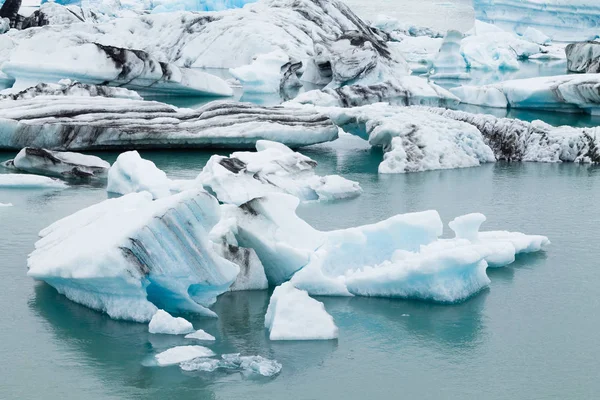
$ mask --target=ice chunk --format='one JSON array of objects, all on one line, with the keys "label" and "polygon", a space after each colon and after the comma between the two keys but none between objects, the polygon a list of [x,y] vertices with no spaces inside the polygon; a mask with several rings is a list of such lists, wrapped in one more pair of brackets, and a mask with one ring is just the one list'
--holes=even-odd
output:
[{"label": "ice chunk", "polygon": [[41,96],[72,96],[93,97],[98,96],[110,98],[120,98],[138,100],[142,99],[140,95],[134,91],[123,88],[100,85],[87,84],[67,79],[63,79],[56,83],[40,83],[34,86],[21,90],[12,88],[4,90],[0,96],[0,100],[18,100],[29,99]]},{"label": "ice chunk", "polygon": [[568,70],[573,72],[600,73],[600,41],[596,41],[592,42],[587,42],[573,43],[568,45],[565,50],[566,52]]},{"label": "ice chunk", "polygon": [[152,161],[143,159],[137,151],[131,151],[120,154],[108,173],[108,182],[107,191],[111,193],[124,195],[125,194],[146,191],[150,192],[155,199],[166,197],[170,195],[171,182],[163,171],[157,168]]},{"label": "ice chunk", "polygon": [[51,149],[74,150],[141,148],[253,148],[258,140],[266,139],[280,142],[291,147],[298,147],[337,139],[338,130],[328,117],[314,110],[301,110],[284,107],[263,107],[247,103],[213,102],[195,110],[178,108],[158,102],[96,97],[45,96],[31,99],[15,101],[0,101],[0,149],[21,149],[28,146]]},{"label": "ice chunk", "polygon": [[193,325],[188,321],[183,318],[177,317],[172,317],[170,314],[163,310],[158,310],[151,319],[149,325],[149,332],[155,334],[161,334],[180,335],[187,334],[194,331]]},{"label": "ice chunk", "polygon": [[166,366],[175,365],[201,357],[211,357],[215,355],[213,351],[206,347],[194,345],[196,346],[178,346],[167,350],[156,355],[155,360],[159,366]]},{"label": "ice chunk", "polygon": [[450,90],[464,103],[490,107],[536,109],[569,112],[578,111],[593,114],[600,113],[600,74],[587,74],[583,75],[569,75],[513,80],[486,86],[463,86]]},{"label": "ice chunk", "polygon": [[59,180],[37,175],[23,174],[0,174],[0,188],[19,189],[30,189],[34,188],[45,189],[63,189],[68,187],[65,183]]},{"label": "ice chunk", "polygon": [[439,52],[434,61],[433,68],[434,66],[435,74],[430,78],[435,79],[468,79],[469,75],[467,72],[467,64],[460,51],[463,36],[461,32],[450,30],[446,35]]},{"label": "ice chunk", "polygon": [[455,232],[456,238],[461,239],[466,239],[472,242],[477,241],[480,227],[486,221],[486,217],[482,214],[478,213],[470,214],[464,216],[458,217],[449,223],[449,227]]},{"label": "ice chunk", "polygon": [[432,67],[433,62],[439,51],[443,42],[443,36],[439,38],[434,38],[426,36],[414,37],[403,35],[397,38],[401,42],[396,42],[390,43],[390,46],[394,48],[404,57],[413,73],[429,73]]},{"label": "ice chunk", "polygon": [[202,341],[216,341],[215,337],[209,334],[203,330],[201,329],[200,329],[196,331],[191,333],[190,333],[185,336],[186,339],[194,339]]},{"label": "ice chunk", "polygon": [[517,33],[523,33],[528,28],[532,27],[557,40],[568,41],[594,39],[598,34],[600,15],[600,5],[594,0],[474,0],[476,18],[499,26]]},{"label": "ice chunk", "polygon": [[257,374],[268,377],[278,374],[282,370],[282,365],[278,362],[274,360],[270,360],[260,356],[240,356],[240,354],[223,354],[221,360],[206,358],[199,358],[181,363],[180,367],[185,371],[195,371],[212,372],[218,369],[223,369],[232,372],[242,371],[242,373]]},{"label": "ice chunk", "polygon": [[299,153],[293,151],[281,143],[261,140],[256,143],[257,152],[235,152],[229,157],[213,156],[198,177],[197,181],[216,194],[219,200],[226,203],[240,205],[254,198],[261,197],[268,193],[279,192],[292,194],[302,200],[327,200],[349,198],[358,196],[362,190],[357,182],[350,181],[338,176],[319,177],[314,171],[317,163],[311,159]]},{"label": "ice chunk", "polygon": [[0,207],[11,207],[13,206],[12,203],[0,203]]},{"label": "ice chunk", "polygon": [[550,44],[552,40],[546,35],[542,32],[530,26],[525,29],[522,35],[524,39],[542,45],[546,45]]},{"label": "ice chunk", "polygon": [[36,244],[36,249],[28,258],[29,276],[45,281],[73,301],[103,312],[114,318],[148,322],[159,308],[172,312],[193,312],[211,316],[215,315],[208,307],[216,301],[216,296],[226,291],[239,274],[239,268],[216,254],[207,234],[220,218],[219,206],[215,198],[201,190],[194,190],[153,201],[150,192],[134,193],[115,199],[110,199],[76,213],[55,223],[41,232],[42,238]]},{"label": "ice chunk", "polygon": [[[293,63],[283,50],[279,49],[270,53],[257,55],[252,64],[235,68],[229,70],[232,75],[242,83],[245,92],[252,93],[279,93],[292,86],[302,86],[294,73],[285,74]],[[295,70],[303,65],[300,63]]]},{"label": "ice chunk", "polygon": [[272,294],[265,318],[265,326],[270,332],[269,339],[274,340],[329,340],[338,338],[338,329],[332,317],[327,313],[323,304],[313,299],[304,291],[297,289],[289,282],[277,287]]},{"label": "ice chunk", "polygon": [[234,8],[240,8],[247,4],[256,2],[258,0],[151,0],[152,13],[157,13],[181,11],[219,11]]},{"label": "ice chunk", "polygon": [[9,18],[0,17],[0,34],[4,34],[6,32],[10,30],[10,22],[11,22]]},{"label": "ice chunk", "polygon": [[10,160],[4,163],[6,167],[29,173],[60,177],[82,178],[97,177],[105,177],[110,166],[109,163],[95,156],[86,155],[78,153],[66,152],[59,152],[43,149],[26,147],[19,152],[14,160]]},{"label": "ice chunk", "polygon": [[531,123],[514,119],[502,118],[497,118],[491,115],[475,114],[459,111],[440,109],[430,109],[429,111],[475,126],[484,136],[486,143],[490,146],[498,160],[541,162],[561,162],[600,163],[600,154],[597,149],[600,148],[600,128],[576,128],[567,126],[555,127],[540,121],[535,121]]}]

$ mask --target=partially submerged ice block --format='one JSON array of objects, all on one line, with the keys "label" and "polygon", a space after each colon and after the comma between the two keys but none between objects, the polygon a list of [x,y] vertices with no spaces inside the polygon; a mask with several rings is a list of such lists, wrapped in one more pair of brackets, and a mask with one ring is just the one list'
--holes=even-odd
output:
[{"label": "partially submerged ice block", "polygon": [[215,315],[208,307],[216,301],[216,296],[226,291],[236,278],[240,268],[215,254],[207,233],[218,221],[220,213],[217,201],[205,191],[196,189],[152,202],[152,195],[146,192],[130,194],[117,199],[111,199],[80,211],[44,229],[34,251],[28,258],[29,277],[45,281],[73,301],[106,313],[113,318],[148,322],[159,308],[173,312],[194,312],[211,316]]},{"label": "partially submerged ice block", "polygon": [[138,192],[146,191],[151,193],[155,199],[166,197],[170,195],[171,182],[164,171],[160,170],[152,161],[143,159],[137,151],[131,151],[120,154],[115,162],[108,172],[108,179],[107,192],[122,195]]}]

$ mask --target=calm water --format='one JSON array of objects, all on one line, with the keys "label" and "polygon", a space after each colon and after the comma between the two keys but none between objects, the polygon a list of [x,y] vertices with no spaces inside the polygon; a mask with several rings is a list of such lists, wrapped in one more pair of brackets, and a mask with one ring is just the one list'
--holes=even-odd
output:
[{"label": "calm water", "polygon": [[[25,276],[27,254],[32,250],[38,231],[57,219],[107,198],[103,187],[80,186],[61,191],[29,190],[0,190],[0,202],[13,202],[15,207],[0,209],[0,304],[4,305],[0,335],[0,399],[46,398],[51,399],[266,399],[400,398],[417,399],[591,399],[600,390],[597,336],[600,325],[598,287],[600,250],[596,244],[599,215],[600,169],[588,166],[533,164],[498,164],[469,169],[378,177],[379,151],[333,149],[331,145],[319,145],[303,151],[320,162],[320,173],[340,173],[361,183],[366,192],[358,199],[337,203],[304,205],[298,213],[318,228],[326,230],[374,222],[399,213],[436,208],[445,220],[476,210],[488,215],[487,229],[509,229],[548,235],[554,243],[547,253],[522,258],[513,266],[490,273],[492,287],[464,304],[452,306],[384,299],[322,299],[341,330],[338,342],[269,343],[263,324],[269,292],[226,293],[215,306],[219,320],[191,318],[195,325],[218,337],[212,348],[216,353],[235,352],[261,355],[279,360],[284,366],[280,375],[272,379],[248,379],[238,374],[182,373],[177,367],[161,368],[144,367],[143,362],[157,352],[184,342],[183,338],[149,335],[145,325],[117,321],[73,303],[43,283],[36,283]],[[210,156],[203,152],[144,152],[172,177],[192,178]],[[112,162],[117,154],[105,153],[101,156]],[[0,152],[1,160],[13,155]]]}]

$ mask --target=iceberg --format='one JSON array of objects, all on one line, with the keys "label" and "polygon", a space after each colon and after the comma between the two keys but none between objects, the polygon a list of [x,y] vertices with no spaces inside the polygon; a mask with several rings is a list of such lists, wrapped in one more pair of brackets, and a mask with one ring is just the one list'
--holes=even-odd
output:
[{"label": "iceberg", "polygon": [[22,90],[18,90],[11,88],[5,90],[0,93],[0,100],[20,100],[31,99],[40,96],[71,96],[94,97],[98,96],[108,98],[118,98],[138,100],[142,100],[142,97],[134,91],[123,88],[100,85],[85,84],[67,79],[63,79],[56,83],[40,83],[36,85]]},{"label": "iceberg", "polygon": [[97,97],[57,96],[44,96],[31,99],[12,101],[0,101],[0,149],[21,149],[25,147],[39,147],[56,150],[85,150],[165,148],[253,148],[258,140],[278,141],[290,147],[297,147],[330,141],[338,137],[338,129],[328,117],[314,110],[296,110],[284,107],[263,107],[247,103],[213,102],[195,110],[178,108],[160,102]]},{"label": "iceberg", "polygon": [[569,44],[565,49],[567,60],[567,66],[569,71],[583,73],[600,73],[600,42],[596,41],[591,42],[582,42]]},{"label": "iceberg", "polygon": [[0,188],[5,189],[64,189],[68,187],[65,183],[59,180],[43,176],[26,174],[0,174]]},{"label": "iceberg", "polygon": [[467,79],[471,76],[467,72],[467,64],[460,51],[461,47],[461,42],[463,38],[463,34],[461,32],[450,30],[446,35],[439,52],[433,62],[434,74],[430,77],[435,80],[452,79]]},{"label": "iceberg", "polygon": [[186,339],[193,339],[203,341],[216,341],[215,337],[209,334],[203,330],[201,329],[200,329],[196,331],[191,333],[190,333],[185,336]]},{"label": "iceberg", "polygon": [[198,177],[197,182],[216,195],[221,202],[237,205],[241,205],[255,198],[264,196],[269,193],[278,192],[291,194],[302,200],[332,200],[356,197],[362,192],[359,184],[336,175],[322,177],[315,174],[314,169],[318,164],[308,157],[293,151],[283,144],[269,141],[258,141],[256,145],[257,152],[235,152],[230,157],[212,156]]},{"label": "iceberg", "polygon": [[269,331],[269,340],[329,340],[338,338],[338,329],[333,319],[326,311],[323,303],[313,299],[304,291],[296,289],[291,283],[287,282],[276,288],[273,293],[265,317],[265,326]]},{"label": "iceberg", "polygon": [[586,40],[595,38],[599,34],[600,22],[600,5],[594,0],[474,0],[475,15],[477,19],[497,25],[507,30],[522,34],[530,27],[534,28],[556,40],[569,41]]},{"label": "iceberg", "polygon": [[115,199],[110,199],[85,209],[56,222],[40,232],[41,238],[28,259],[28,276],[48,283],[71,300],[93,309],[107,313],[111,318],[145,322],[150,321],[158,309],[174,312],[193,312],[209,316],[216,316],[208,307],[216,301],[216,296],[225,292],[237,277],[240,268],[216,254],[207,234],[220,218],[219,205],[215,198],[201,190],[193,190],[154,201],[150,192],[134,193]]},{"label": "iceberg", "polygon": [[244,92],[251,93],[283,93],[291,88],[303,86],[295,73],[302,67],[302,62],[293,62],[283,50],[279,49],[270,53],[257,55],[255,60],[249,65],[233,68],[229,70],[232,75],[242,83]]},{"label": "iceberg", "polygon": [[233,8],[240,8],[247,4],[256,2],[258,0],[151,0],[151,5],[150,6],[153,13],[171,12],[180,11],[220,11]]},{"label": "iceberg", "polygon": [[163,310],[158,310],[149,322],[149,332],[155,334],[160,334],[179,335],[188,334],[194,331],[194,329],[191,323],[183,318],[178,317],[176,318],[171,316],[170,314]]},{"label": "iceberg", "polygon": [[356,107],[381,102],[387,102],[401,106],[418,105],[440,107],[453,107],[459,104],[459,99],[447,90],[420,77],[414,76],[406,76],[395,80],[367,86],[359,85],[350,85],[334,89],[328,88],[321,90],[313,90],[299,94],[287,104],[309,104],[328,107]]},{"label": "iceberg", "polygon": [[109,163],[95,156],[86,155],[78,153],[66,152],[59,152],[38,148],[26,147],[20,151],[14,159],[6,161],[2,166],[27,173],[66,178],[80,178],[105,177],[110,167]]},{"label": "iceberg", "polygon": [[462,123],[457,124],[447,118],[438,118],[425,110],[417,107],[395,107],[379,103],[367,106],[350,108],[317,108],[329,115],[336,125],[348,132],[355,134],[368,140],[371,146],[383,148],[384,158],[379,167],[379,172],[383,174],[417,172],[430,170],[473,167],[481,164],[495,161],[494,154],[485,142],[480,131]]},{"label": "iceberg", "polygon": [[392,42],[388,45],[394,48],[400,53],[407,62],[410,68],[413,73],[429,73],[433,65],[433,62],[439,51],[444,40],[443,37],[438,37],[420,36],[416,37],[408,36],[402,36],[397,38],[398,42]]},{"label": "iceberg", "polygon": [[123,195],[131,193],[142,192],[146,191],[152,194],[153,198],[156,199],[171,196],[171,181],[163,171],[157,168],[153,162],[142,158],[137,151],[131,151],[120,154],[115,162],[108,172],[108,180],[107,191],[110,193]]},{"label": "iceberg", "polygon": [[586,74],[584,75],[569,75],[533,78],[507,81],[497,84],[482,86],[462,86],[450,90],[464,103],[497,108],[510,108],[537,109],[564,112],[585,112],[591,114],[600,114],[600,74]]},{"label": "iceberg", "polygon": [[5,207],[11,207],[13,206],[12,203],[0,203],[0,208]]},{"label": "iceberg", "polygon": [[89,16],[93,23],[93,13],[85,13],[81,7],[64,7],[58,3],[50,2],[48,3],[44,3],[30,15],[24,18],[20,25],[20,29],[26,29],[35,27],[39,27],[47,25],[69,25],[69,24],[86,22]]},{"label": "iceberg", "polygon": [[19,17],[18,12],[21,6],[22,0],[5,0],[0,8],[0,21],[4,20],[3,25],[7,23],[4,21],[8,20],[10,27],[15,27],[18,21]]},{"label": "iceberg", "polygon": [[213,351],[205,347],[196,345],[194,346],[178,346],[167,350],[156,355],[155,358],[156,363],[160,366],[168,366],[175,365],[201,357],[211,357],[215,355]]},{"label": "iceberg", "polygon": [[242,356],[238,353],[236,354],[224,354],[220,360],[208,358],[199,358],[181,363],[180,368],[185,371],[194,371],[213,372],[220,369],[230,372],[241,372],[244,374],[258,374],[266,377],[270,377],[279,373],[283,366],[277,361],[267,359],[261,356]]},{"label": "iceberg", "polygon": [[470,124],[477,128],[483,135],[485,141],[493,151],[498,160],[540,162],[553,162],[600,163],[600,128],[576,128],[567,126],[555,127],[540,121],[535,121],[531,123],[509,118],[498,118],[491,115],[475,114],[459,111],[440,109],[429,109],[430,112],[452,119]]}]

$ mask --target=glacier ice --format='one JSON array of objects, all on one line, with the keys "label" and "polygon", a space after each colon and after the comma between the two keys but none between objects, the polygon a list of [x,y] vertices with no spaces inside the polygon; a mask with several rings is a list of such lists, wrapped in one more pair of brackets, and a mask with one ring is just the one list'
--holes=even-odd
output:
[{"label": "glacier ice", "polygon": [[149,332],[155,334],[160,334],[179,335],[188,334],[194,331],[193,325],[188,321],[180,317],[174,317],[165,311],[163,310],[158,310],[153,316],[149,323]]},{"label": "glacier ice", "polygon": [[156,355],[155,358],[156,363],[160,366],[167,366],[174,365],[202,357],[211,357],[215,355],[213,351],[206,347],[195,345],[190,346],[178,346],[167,350]]},{"label": "glacier ice", "polygon": [[333,319],[326,311],[323,303],[311,298],[306,292],[295,288],[292,283],[287,282],[274,289],[265,317],[265,326],[269,331],[269,340],[329,340],[338,338],[338,329]]},{"label": "glacier ice", "polygon": [[567,59],[567,67],[570,72],[600,73],[600,41],[592,41],[590,42],[584,42],[574,43],[567,45],[565,50]]},{"label": "glacier ice", "polygon": [[7,189],[5,188],[14,189],[63,189],[68,187],[65,183],[59,180],[43,176],[28,174],[0,174],[0,188]]},{"label": "glacier ice", "polygon": [[171,12],[180,11],[220,11],[233,8],[240,8],[247,4],[256,2],[258,0],[150,0],[150,6],[153,13]]},{"label": "glacier ice", "polygon": [[185,336],[186,339],[193,339],[203,341],[215,341],[215,337],[209,334],[203,330],[199,329],[194,332],[190,333]]},{"label": "glacier ice", "polygon": [[463,103],[500,108],[513,108],[536,109],[567,112],[584,112],[592,114],[600,114],[600,74],[585,74],[583,75],[566,75],[513,80],[485,86],[463,86],[451,89],[452,93],[459,97]]},{"label": "glacier ice", "polygon": [[331,200],[356,197],[363,191],[357,182],[350,181],[338,176],[328,176],[322,177],[315,174],[314,169],[318,164],[308,157],[293,151],[283,144],[269,141],[258,141],[256,145],[257,152],[235,152],[230,157],[212,156],[198,177],[197,182],[215,194],[221,202],[238,205],[245,203],[252,199],[273,192],[279,192],[291,194],[302,200]]},{"label": "glacier ice", "polygon": [[430,112],[436,113],[445,117],[473,125],[482,133],[485,141],[493,151],[498,160],[514,161],[600,163],[600,141],[600,128],[576,128],[567,126],[555,127],[541,121],[527,122],[516,119],[498,118],[491,115],[476,114],[460,111],[441,109],[429,109]]},{"label": "glacier ice", "polygon": [[284,107],[263,107],[247,103],[221,102],[212,102],[195,110],[179,108],[159,102],[115,98],[64,96],[44,96],[31,99],[12,101],[0,101],[0,149],[21,149],[25,147],[39,147],[56,150],[85,150],[134,148],[138,149],[149,148],[253,148],[259,139],[278,141],[292,148],[334,140],[338,135],[338,129],[328,117],[314,110],[295,110]]},{"label": "glacier ice", "polygon": [[460,51],[461,47],[461,42],[463,38],[463,33],[452,30],[447,32],[439,52],[433,61],[434,74],[430,77],[435,80],[446,79],[468,79],[469,75],[467,72],[467,64]]},{"label": "glacier ice", "polygon": [[383,148],[384,158],[379,167],[379,173],[402,173],[441,169],[472,167],[496,160],[492,151],[486,144],[480,132],[467,124],[456,124],[446,118],[437,118],[421,108],[411,107],[395,107],[379,103],[367,106],[351,108],[317,108],[322,112],[327,113],[336,124],[346,131],[368,139],[371,146]]},{"label": "glacier ice", "polygon": [[505,29],[522,34],[527,28],[531,27],[536,29],[556,40],[569,41],[586,40],[595,38],[599,34],[600,22],[600,4],[594,0],[474,0],[474,5],[476,18],[499,26]]},{"label": "glacier ice", "polygon": [[108,178],[107,191],[111,193],[123,195],[131,193],[147,191],[151,193],[154,199],[166,197],[171,194],[171,181],[164,172],[158,168],[152,161],[143,159],[136,150],[120,154],[108,172]]},{"label": "glacier ice", "polygon": [[232,372],[240,371],[245,374],[257,374],[268,377],[278,374],[282,370],[282,365],[277,361],[267,359],[261,356],[242,356],[238,353],[234,354],[223,354],[221,359],[199,358],[181,363],[180,366],[183,371],[194,371],[213,372],[220,369]]},{"label": "glacier ice", "polygon": [[301,93],[288,103],[310,104],[331,107],[355,107],[384,101],[403,106],[416,105],[443,107],[455,107],[459,102],[458,98],[445,89],[420,77],[414,76],[405,76],[392,81],[384,82],[367,86],[356,84],[333,89],[313,90]]},{"label": "glacier ice", "polygon": [[67,79],[63,79],[55,83],[40,83],[34,86],[20,90],[12,88],[6,89],[0,93],[0,100],[18,100],[31,99],[40,96],[75,96],[92,97],[99,96],[107,98],[120,98],[138,100],[143,100],[137,92],[124,88],[99,85],[87,84]]},{"label": "glacier ice", "polygon": [[257,55],[255,59],[251,64],[235,68],[229,70],[232,75],[242,83],[244,92],[253,93],[283,93],[293,87],[299,87],[301,84],[295,72],[302,66],[302,63],[292,61],[286,53],[280,48],[270,53]]},{"label": "glacier ice", "polygon": [[207,234],[219,220],[220,212],[217,200],[203,190],[193,190],[154,201],[150,192],[134,193],[115,199],[110,199],[80,211],[53,224],[39,233],[41,237],[28,260],[28,276],[45,281],[73,301],[106,313],[113,318],[145,322],[150,321],[158,308],[171,312],[192,312],[212,316],[216,315],[208,307],[216,301],[216,296],[225,292],[234,281],[239,272],[238,266],[216,255]]},{"label": "glacier ice", "polygon": [[3,165],[8,168],[28,173],[59,177],[79,178],[100,177],[105,177],[111,165],[99,157],[70,152],[59,152],[38,148],[26,147],[20,151],[14,159],[6,161]]}]

